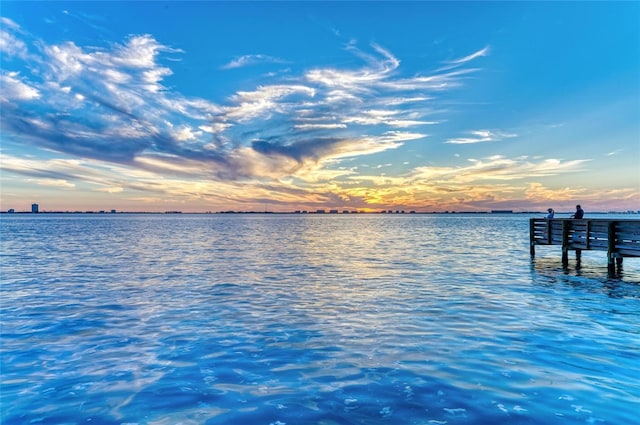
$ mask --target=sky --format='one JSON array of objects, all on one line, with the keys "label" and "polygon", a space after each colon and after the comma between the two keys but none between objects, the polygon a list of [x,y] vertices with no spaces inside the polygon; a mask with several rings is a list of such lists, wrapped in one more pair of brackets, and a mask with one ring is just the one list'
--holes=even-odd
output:
[{"label": "sky", "polygon": [[578,203],[587,211],[640,211],[640,2],[188,2],[120,1],[46,2],[2,1],[0,8],[0,210],[26,211],[36,202],[43,211],[280,211],[329,209],[360,211],[394,210],[480,212],[502,209],[518,211],[573,211]]}]

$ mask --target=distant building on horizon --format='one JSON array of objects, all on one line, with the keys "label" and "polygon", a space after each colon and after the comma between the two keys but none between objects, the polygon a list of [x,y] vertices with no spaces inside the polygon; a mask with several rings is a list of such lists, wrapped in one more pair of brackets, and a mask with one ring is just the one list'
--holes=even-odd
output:
[{"label": "distant building on horizon", "polygon": [[34,213],[38,213],[39,211],[39,205],[37,203],[33,203],[31,206],[31,212]]}]

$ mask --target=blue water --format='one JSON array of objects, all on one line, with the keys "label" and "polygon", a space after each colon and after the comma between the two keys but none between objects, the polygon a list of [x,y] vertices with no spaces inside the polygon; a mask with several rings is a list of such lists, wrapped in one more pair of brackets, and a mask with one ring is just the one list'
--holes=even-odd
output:
[{"label": "blue water", "polygon": [[561,267],[560,247],[538,247],[534,262],[528,252],[528,215],[510,215],[158,215],[1,215],[1,424],[437,424],[637,424],[640,401],[640,259],[626,259],[616,276],[608,276],[605,252],[583,252],[580,264],[571,256],[568,268]]}]

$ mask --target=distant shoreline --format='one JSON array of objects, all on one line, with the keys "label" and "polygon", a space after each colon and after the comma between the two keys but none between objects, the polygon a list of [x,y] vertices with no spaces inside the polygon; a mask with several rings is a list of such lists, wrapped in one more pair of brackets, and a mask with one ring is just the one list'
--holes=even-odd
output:
[{"label": "distant shoreline", "polygon": [[[407,211],[401,210],[373,211],[371,212],[350,210],[338,211],[333,211],[318,210],[316,211],[293,211],[283,212],[261,211],[220,211],[194,212],[172,211],[159,212],[147,211],[43,211],[36,212],[26,211],[0,211],[0,215],[110,215],[212,215],[239,214],[268,215],[378,215],[487,215],[515,215],[546,214],[546,212],[540,211],[446,211],[442,212],[432,211]],[[606,215],[610,214],[625,215],[640,215],[640,210],[638,211],[620,211],[598,212],[589,212],[588,215]],[[572,215],[573,211],[556,212],[556,215]]]}]

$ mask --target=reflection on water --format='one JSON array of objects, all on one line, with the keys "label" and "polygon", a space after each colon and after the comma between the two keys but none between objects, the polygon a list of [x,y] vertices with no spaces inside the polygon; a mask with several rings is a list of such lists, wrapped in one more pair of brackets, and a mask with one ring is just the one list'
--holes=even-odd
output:
[{"label": "reflection on water", "polygon": [[531,263],[534,282],[543,283],[565,283],[577,288],[592,291],[602,291],[612,297],[623,297],[640,298],[640,276],[638,272],[640,259],[634,258],[626,258],[621,264],[617,264],[614,270],[608,270],[606,252],[596,251],[584,251],[577,253],[570,251],[568,265],[562,266],[560,248],[557,247],[544,255],[535,257]]},{"label": "reflection on water", "polygon": [[637,350],[640,345],[640,263],[627,258],[618,276],[608,277],[604,252],[583,252],[579,265],[573,256],[563,269],[559,247],[543,247],[532,261],[528,245],[528,216],[402,215],[199,215],[165,216],[154,215],[58,216],[2,216],[2,345],[2,390],[0,394],[2,423],[279,424],[356,424],[389,423],[438,424],[495,423],[524,424],[633,423],[639,398]]}]

